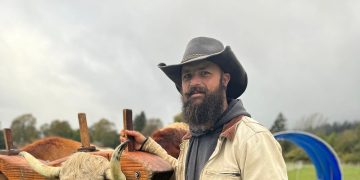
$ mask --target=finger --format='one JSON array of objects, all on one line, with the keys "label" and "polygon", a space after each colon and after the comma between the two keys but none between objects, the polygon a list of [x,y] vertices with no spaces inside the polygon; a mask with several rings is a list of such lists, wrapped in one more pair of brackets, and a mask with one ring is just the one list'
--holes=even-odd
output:
[{"label": "finger", "polygon": [[122,129],[120,132],[121,135],[123,136],[127,135],[127,134],[126,130]]},{"label": "finger", "polygon": [[120,142],[124,142],[127,141],[127,138],[123,137],[120,137]]},{"label": "finger", "polygon": [[128,130],[125,130],[124,133],[130,136],[137,136],[140,134],[136,131]]},{"label": "finger", "polygon": [[120,132],[120,136],[125,136],[125,130],[123,128]]}]

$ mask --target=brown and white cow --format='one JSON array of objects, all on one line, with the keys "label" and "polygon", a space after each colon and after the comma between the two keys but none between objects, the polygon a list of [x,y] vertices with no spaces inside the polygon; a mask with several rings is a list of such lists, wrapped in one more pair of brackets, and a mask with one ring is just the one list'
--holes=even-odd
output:
[{"label": "brown and white cow", "polygon": [[81,143],[73,140],[55,136],[51,137],[48,137],[34,141],[34,142],[25,146],[20,149],[20,151],[25,151],[29,153],[35,157],[35,158],[47,161],[51,161],[59,159],[70,155],[78,151],[76,150],[81,147]]}]

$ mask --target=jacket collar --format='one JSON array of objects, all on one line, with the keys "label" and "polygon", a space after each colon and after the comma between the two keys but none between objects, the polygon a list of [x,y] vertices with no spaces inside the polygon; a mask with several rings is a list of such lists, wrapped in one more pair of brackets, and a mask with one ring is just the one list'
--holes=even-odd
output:
[{"label": "jacket collar", "polygon": [[[231,120],[231,121],[224,125],[220,135],[220,137],[223,137],[229,139],[231,142],[234,139],[236,131],[236,126],[241,120],[243,116],[241,115],[239,115]],[[191,134],[189,130],[183,137],[182,139],[185,140],[187,140],[191,138]]]}]

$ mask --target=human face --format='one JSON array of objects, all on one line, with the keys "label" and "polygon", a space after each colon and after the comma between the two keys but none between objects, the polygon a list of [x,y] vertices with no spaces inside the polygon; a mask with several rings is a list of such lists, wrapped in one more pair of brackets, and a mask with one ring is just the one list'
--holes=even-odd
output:
[{"label": "human face", "polygon": [[200,103],[194,103],[192,99],[186,99],[182,95],[182,104],[183,102],[182,111],[185,123],[188,123],[191,131],[200,133],[204,132],[213,128],[218,119],[222,114],[225,109],[226,105],[224,101],[225,97],[224,93],[225,87],[221,85],[215,92],[209,92],[205,90],[207,89],[194,87],[193,90],[202,91],[205,93],[205,97],[203,99]]},{"label": "human face", "polygon": [[[224,72],[222,77],[222,71],[219,66],[211,62],[207,61],[202,61],[200,62],[195,62],[187,64],[182,67],[182,95],[184,96],[184,100],[191,100],[192,102],[197,104],[202,102],[204,98],[207,90],[210,93],[215,92],[220,86],[220,82],[225,88],[230,80],[230,75]],[[195,86],[197,88],[194,90]],[[203,89],[204,91],[198,89]]]}]

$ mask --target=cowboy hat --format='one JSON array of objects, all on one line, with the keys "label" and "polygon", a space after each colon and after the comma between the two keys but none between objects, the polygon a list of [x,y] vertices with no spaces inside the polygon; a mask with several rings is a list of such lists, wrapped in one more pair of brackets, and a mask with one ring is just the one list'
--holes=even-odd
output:
[{"label": "cowboy hat", "polygon": [[164,63],[160,63],[158,66],[175,84],[179,92],[181,92],[181,70],[183,65],[194,62],[203,61],[209,61],[216,64],[221,68],[223,72],[230,74],[230,80],[228,84],[226,93],[228,98],[238,98],[245,90],[247,86],[247,75],[244,69],[234,54],[229,46],[224,47],[222,43],[216,39],[205,37],[198,37],[191,40],[190,41],[187,46],[182,60],[179,64],[171,65],[167,65]]}]

